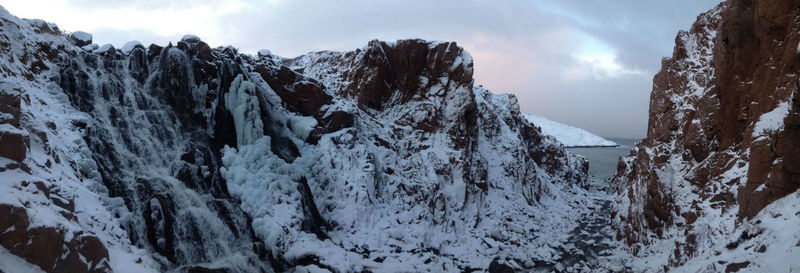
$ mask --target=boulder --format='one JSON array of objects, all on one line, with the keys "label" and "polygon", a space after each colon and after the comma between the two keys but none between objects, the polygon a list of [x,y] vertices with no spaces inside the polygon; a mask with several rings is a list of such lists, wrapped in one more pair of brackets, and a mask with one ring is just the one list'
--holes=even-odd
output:
[{"label": "boulder", "polygon": [[92,34],[90,34],[86,32],[81,31],[77,31],[71,34],[70,34],[69,38],[72,43],[79,47],[83,47],[92,44]]},{"label": "boulder", "polygon": [[28,132],[16,128],[8,124],[0,124],[0,157],[4,157],[19,162],[25,159],[28,147],[30,146]]}]

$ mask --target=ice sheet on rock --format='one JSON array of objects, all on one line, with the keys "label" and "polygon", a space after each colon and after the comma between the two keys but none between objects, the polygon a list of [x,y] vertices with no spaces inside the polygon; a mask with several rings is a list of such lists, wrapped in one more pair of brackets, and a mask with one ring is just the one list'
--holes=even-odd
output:
[{"label": "ice sheet on rock", "polygon": [[[357,129],[346,129],[323,135],[316,146],[300,145],[301,155],[289,164],[270,151],[271,140],[266,136],[234,148],[226,148],[223,158],[223,175],[228,182],[229,192],[243,201],[242,206],[253,218],[253,229],[264,241],[273,254],[291,261],[307,256],[318,257],[321,263],[343,272],[369,270],[375,272],[393,272],[401,268],[414,271],[438,270],[457,271],[467,267],[486,268],[495,256],[511,256],[526,260],[554,261],[557,251],[553,249],[569,237],[562,230],[572,230],[582,209],[591,206],[582,189],[572,181],[561,180],[561,174],[550,175],[531,160],[520,161],[514,154],[525,153],[517,127],[510,126],[501,120],[518,118],[516,99],[507,95],[496,95],[479,88],[457,87],[446,96],[394,106],[377,113],[362,112],[342,101],[331,107],[351,109],[359,114]],[[446,134],[450,117],[459,117],[473,97],[477,99],[480,123],[497,124],[499,133],[480,131],[476,155],[471,164],[486,164],[489,191],[484,195],[466,181],[466,172],[450,158],[462,158],[461,150],[453,149],[452,141]],[[305,175],[323,218],[338,227],[327,231],[330,240],[321,241],[313,234],[300,231],[304,216],[296,182]],[[396,126],[407,120],[419,121],[429,116],[435,105],[439,105],[445,124],[429,137],[407,126]],[[289,127],[299,123],[288,114],[275,114],[273,119],[286,120]],[[578,159],[565,159],[564,168],[577,168]],[[308,133],[293,127],[293,138],[303,138]],[[543,145],[557,145],[553,138],[545,138]],[[437,174],[437,168],[449,169],[447,175]],[[284,112],[275,104],[272,113]],[[338,87],[334,77],[327,82]],[[313,121],[302,127],[311,129]],[[525,179],[528,183],[519,183],[517,179]],[[553,212],[542,215],[536,211]]]},{"label": "ice sheet on rock", "polygon": [[263,135],[263,125],[260,116],[260,109],[256,93],[256,86],[251,82],[243,80],[242,75],[238,75],[231,84],[229,92],[225,94],[225,105],[233,115],[236,130],[237,142],[239,146],[253,143]]},{"label": "ice sheet on rock", "polygon": [[[2,203],[26,208],[32,227],[57,227],[62,230],[66,240],[87,235],[97,236],[108,251],[108,263],[113,272],[161,272],[173,270],[178,266],[206,262],[214,268],[224,267],[233,272],[271,272],[264,262],[255,257],[246,217],[226,194],[220,199],[206,192],[198,192],[177,179],[174,172],[187,164],[179,157],[188,151],[195,153],[194,158],[186,159],[202,165],[201,147],[190,146],[189,136],[181,134],[180,124],[174,112],[148,85],[143,85],[129,76],[127,55],[120,59],[98,58],[78,52],[65,35],[39,35],[26,23],[0,8],[5,33],[9,43],[7,54],[0,54],[0,75],[4,84],[18,85],[7,90],[23,90],[21,130],[29,133],[30,145],[27,156],[23,162],[30,170],[6,169],[0,172],[0,199]],[[173,202],[177,208],[171,216],[175,223],[172,236],[178,239],[167,247],[176,252],[175,261],[169,261],[154,250],[159,244],[150,245],[143,213],[137,206],[146,204],[151,208],[167,208],[166,200]],[[63,48],[60,56],[70,65],[66,67],[35,51],[38,44],[47,44],[54,48]],[[23,77],[29,69],[17,59],[26,54],[31,61],[41,60],[47,67],[54,68],[29,77]],[[153,195],[169,197],[159,206],[151,206],[147,186],[154,190]],[[77,81],[78,90],[62,90],[58,78]],[[157,56],[149,73],[162,75],[161,56]],[[187,173],[203,176],[208,173],[207,166],[196,166]],[[114,165],[113,177],[104,176],[101,171]],[[73,208],[68,211],[55,203],[57,199]],[[0,264],[5,265],[8,257],[4,251],[0,256]],[[167,59],[189,62],[187,58],[171,58]],[[49,189],[49,197],[43,193],[41,186]],[[10,163],[2,157],[0,167]],[[27,272],[27,270],[9,270],[5,272]],[[111,49],[107,44],[100,53]],[[196,245],[190,239],[202,241]]]},{"label": "ice sheet on rock", "polygon": [[317,120],[312,117],[301,116],[295,115],[289,120],[289,127],[296,137],[303,140],[307,139],[310,133],[317,125]]}]

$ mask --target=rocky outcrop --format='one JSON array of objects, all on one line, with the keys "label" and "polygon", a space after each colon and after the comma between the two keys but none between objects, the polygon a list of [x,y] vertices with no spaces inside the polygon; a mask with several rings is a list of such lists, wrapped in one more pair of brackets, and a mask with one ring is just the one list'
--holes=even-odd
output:
[{"label": "rocky outcrop", "polygon": [[94,273],[111,272],[108,262],[109,257],[107,249],[96,236],[86,235],[80,233],[67,235],[64,230],[57,227],[30,227],[27,209],[4,204],[0,204],[0,228],[3,232],[0,236],[0,244],[14,254],[39,267],[46,272],[90,272]]},{"label": "rocky outcrop", "polygon": [[[23,181],[41,181],[47,191],[29,183],[0,183],[1,204],[26,213],[30,227],[43,227],[47,232],[28,232],[8,240],[27,238],[38,245],[39,237],[53,238],[36,253],[3,244],[10,252],[47,271],[90,272],[100,270],[219,272],[258,272],[323,269],[336,272],[377,271],[402,263],[410,271],[467,271],[480,269],[509,270],[491,262],[503,260],[521,269],[556,260],[554,245],[567,239],[562,230],[574,227],[582,209],[591,201],[583,199],[587,161],[570,153],[521,116],[515,96],[494,94],[473,84],[471,56],[454,42],[399,41],[394,43],[375,41],[352,52],[315,52],[290,60],[269,54],[247,55],[231,47],[212,48],[192,34],[173,44],[142,46],[134,43],[121,47],[91,45],[91,36],[85,33],[61,34],[53,24],[19,19],[0,9],[3,20],[1,47],[0,75],[16,85],[0,98],[11,102],[2,119],[28,140],[6,142],[18,148],[0,155],[16,160],[0,170],[0,176]],[[85,264],[72,263],[76,256]]]},{"label": "rocky outcrop", "polygon": [[[798,138],[798,74],[800,70],[798,1],[745,1],[731,0],[699,16],[688,32],[678,32],[673,56],[662,61],[662,69],[653,79],[647,137],[620,161],[614,187],[622,198],[615,207],[614,220],[618,240],[624,240],[636,254],[658,241],[675,240],[668,263],[674,266],[683,264],[698,253],[700,248],[711,248],[710,235],[731,232],[742,222],[753,218],[767,205],[796,191],[800,186],[800,175],[797,171]],[[715,221],[720,225],[709,227],[702,224]]]},{"label": "rocky outcrop", "polygon": [[29,138],[27,133],[19,129],[20,124],[21,106],[21,95],[18,87],[14,88],[13,84],[5,82],[0,82],[0,157],[4,157],[19,162],[25,159],[29,143]]}]

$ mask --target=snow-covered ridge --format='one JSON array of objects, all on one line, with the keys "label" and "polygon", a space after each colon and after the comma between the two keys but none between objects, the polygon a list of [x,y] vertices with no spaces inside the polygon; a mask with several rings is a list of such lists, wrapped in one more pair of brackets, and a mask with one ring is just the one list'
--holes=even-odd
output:
[{"label": "snow-covered ridge", "polygon": [[542,132],[543,133],[554,137],[566,147],[611,147],[618,146],[619,144],[596,135],[583,129],[550,120],[541,116],[530,114],[525,114],[523,115],[528,121],[541,128]]}]

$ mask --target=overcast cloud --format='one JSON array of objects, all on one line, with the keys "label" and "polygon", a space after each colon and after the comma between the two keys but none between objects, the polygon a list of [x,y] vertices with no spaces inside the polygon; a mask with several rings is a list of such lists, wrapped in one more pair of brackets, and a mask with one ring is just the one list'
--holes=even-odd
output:
[{"label": "overcast cloud", "polygon": [[161,44],[178,40],[185,33],[196,34],[211,45],[232,45],[244,52],[253,53],[260,49],[270,49],[274,54],[289,57],[320,50],[350,50],[362,47],[371,39],[392,41],[405,38],[421,38],[429,40],[454,40],[474,56],[476,83],[495,91],[517,94],[523,112],[538,114],[560,122],[584,128],[603,136],[620,137],[644,137],[652,77],[659,70],[661,57],[670,56],[677,31],[688,28],[697,16],[718,4],[719,0],[633,1],[561,1],[555,0],[533,1],[512,0],[504,1],[430,1],[422,0],[400,1],[322,1],[246,0],[228,1],[206,0],[139,1],[89,0],[3,0],[0,4],[18,17],[39,18],[56,23],[64,30],[91,32],[97,44],[109,43],[119,46],[130,40]]}]

